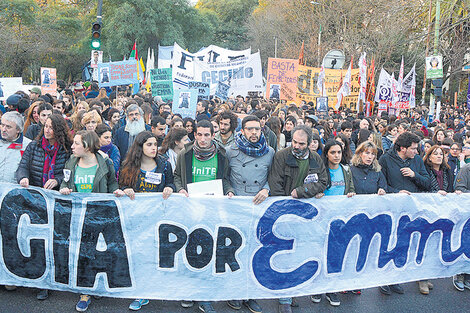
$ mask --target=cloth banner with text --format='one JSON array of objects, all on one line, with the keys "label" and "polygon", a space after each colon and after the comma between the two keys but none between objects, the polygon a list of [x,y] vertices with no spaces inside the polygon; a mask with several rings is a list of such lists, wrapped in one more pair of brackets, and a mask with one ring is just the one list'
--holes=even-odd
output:
[{"label": "cloth banner with text", "polygon": [[[116,86],[120,85],[139,84],[138,68],[136,60],[129,60],[125,61],[114,62],[104,63],[99,63],[98,66],[99,79],[98,82],[100,87],[109,87]],[[139,77],[143,77],[142,73]]]},{"label": "cloth banner with text", "polygon": [[258,52],[246,57],[241,57],[231,61],[225,62],[209,63],[197,60],[194,63],[194,74],[195,80],[210,84],[211,88],[211,95],[215,94],[218,88],[218,82],[229,85],[230,87],[227,94],[229,96],[236,96],[238,95],[247,96],[248,92],[263,91],[262,69],[261,62],[260,53]]},{"label": "cloth banner with text", "polygon": [[111,194],[75,194],[64,196],[55,191],[36,188],[25,189],[18,185],[2,184],[0,188],[1,205],[0,216],[1,249],[0,268],[0,284],[31,287],[121,298],[181,300],[206,300],[210,301],[288,297],[364,288],[450,276],[470,272],[470,196],[451,194],[443,196],[437,194],[389,195],[329,196],[318,199],[297,200],[290,197],[271,197],[259,205],[254,205],[252,197],[185,197],[177,193],[163,201],[161,194],[137,194],[135,200],[115,197]]},{"label": "cloth banner with text", "polygon": [[[317,88],[317,83],[321,68],[316,68],[299,65],[297,83],[297,104],[300,104],[301,100],[305,100],[307,103],[310,102],[316,103],[316,98],[321,96],[321,91]],[[342,80],[346,75],[347,69],[339,70],[341,69],[325,69],[325,94],[328,98],[328,106],[333,109],[337,100],[337,95],[338,91],[341,86]],[[359,79],[359,69],[352,69],[351,74],[351,82],[350,95],[343,97],[342,104],[343,107],[348,108],[354,111],[356,110],[356,105],[360,90]]]}]

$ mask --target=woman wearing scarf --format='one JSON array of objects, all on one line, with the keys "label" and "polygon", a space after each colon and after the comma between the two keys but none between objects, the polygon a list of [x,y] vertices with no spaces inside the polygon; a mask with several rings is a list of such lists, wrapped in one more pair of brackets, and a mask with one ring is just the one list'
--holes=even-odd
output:
[{"label": "woman wearing scarf", "polygon": [[[16,174],[17,181],[23,187],[35,186],[50,189],[58,190],[64,176],[63,171],[66,162],[70,156],[71,141],[69,137],[69,129],[63,117],[59,114],[52,114],[46,121],[40,133],[36,139],[29,144],[24,153]],[[48,290],[40,290],[37,296],[37,300],[44,300],[48,298]]]},{"label": "woman wearing scarf", "polygon": [[111,129],[108,125],[104,124],[100,124],[96,127],[95,131],[99,138],[100,146],[100,151],[104,152],[111,160],[113,163],[116,177],[118,177],[118,174],[120,166],[121,158],[119,150],[112,142],[112,133]]}]

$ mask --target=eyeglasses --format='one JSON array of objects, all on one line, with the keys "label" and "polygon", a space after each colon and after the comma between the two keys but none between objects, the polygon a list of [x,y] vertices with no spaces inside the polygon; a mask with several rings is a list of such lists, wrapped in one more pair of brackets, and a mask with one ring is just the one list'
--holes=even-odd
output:
[{"label": "eyeglasses", "polygon": [[248,131],[254,131],[252,130],[259,131],[262,129],[260,127],[245,127],[244,129]]}]

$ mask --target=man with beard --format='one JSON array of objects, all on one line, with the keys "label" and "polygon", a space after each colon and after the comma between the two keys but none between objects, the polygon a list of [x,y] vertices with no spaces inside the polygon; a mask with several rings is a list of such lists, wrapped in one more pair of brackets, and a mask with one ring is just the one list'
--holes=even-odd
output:
[{"label": "man with beard", "polygon": [[153,116],[151,120],[151,131],[157,138],[157,143],[160,148],[161,146],[166,134],[167,125],[166,124],[166,120],[160,116]]},{"label": "man with beard", "polygon": [[[275,154],[269,177],[270,192],[271,196],[291,196],[294,198],[311,198],[320,193],[324,192],[327,186],[328,180],[327,172],[324,163],[320,157],[316,152],[310,152],[308,148],[312,140],[312,130],[304,125],[299,125],[292,130],[292,145],[285,149],[279,151]],[[279,301],[279,313],[291,313],[292,298],[281,298]]]},{"label": "man with beard", "polygon": [[217,121],[219,125],[219,132],[216,133],[214,139],[219,145],[225,148],[229,146],[234,143],[235,139],[235,135],[234,133],[237,126],[238,119],[236,115],[230,111],[224,111],[217,116]]},{"label": "man with beard", "polygon": [[134,142],[136,136],[141,132],[146,130],[150,131],[151,130],[150,126],[146,125],[143,116],[143,110],[136,104],[132,104],[127,108],[126,117],[126,125],[120,127],[113,135],[113,142],[118,148],[120,152],[122,162],[124,160],[128,150]]},{"label": "man with beard", "polygon": [[[215,180],[220,179],[223,183],[223,193],[231,197],[235,194],[228,179],[228,162],[223,150],[214,142],[214,131],[213,126],[208,120],[202,120],[196,124],[195,142],[186,146],[178,155],[174,175],[174,182],[176,187],[176,191],[189,197],[187,185],[191,183]],[[199,308],[202,312],[209,313],[216,313],[210,301],[199,302]],[[188,308],[194,305],[194,301],[181,301],[183,307]],[[206,214],[212,214],[209,212],[200,212]],[[198,238],[194,240],[198,243]]]},{"label": "man with beard", "polygon": [[[269,195],[268,175],[274,155],[274,149],[268,145],[261,127],[260,119],[252,114],[243,118],[241,131],[235,135],[235,144],[227,148],[226,152],[226,156],[229,161],[230,175],[229,177],[231,186],[233,187],[237,196],[253,196],[253,202],[257,205],[264,201]],[[227,302],[228,306],[236,310],[241,309],[243,303],[252,313],[261,313],[262,309],[254,299],[244,300],[231,300]]]}]

